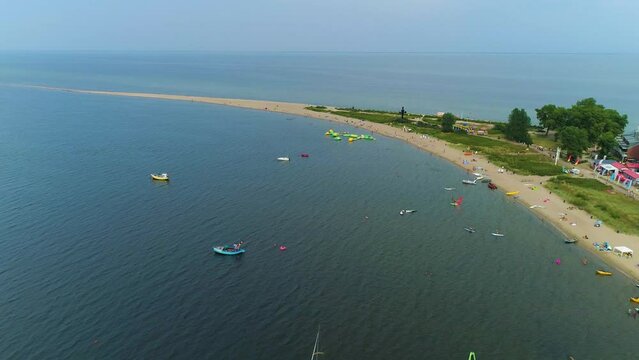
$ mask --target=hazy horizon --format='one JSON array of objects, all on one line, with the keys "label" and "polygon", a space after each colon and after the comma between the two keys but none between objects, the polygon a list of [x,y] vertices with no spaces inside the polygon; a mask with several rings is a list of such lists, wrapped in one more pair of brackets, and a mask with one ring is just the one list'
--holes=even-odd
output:
[{"label": "hazy horizon", "polygon": [[639,53],[639,29],[634,24],[634,14],[639,13],[639,3],[627,0],[584,0],[558,3],[550,0],[483,1],[477,0],[396,0],[354,0],[347,3],[331,0],[320,3],[283,0],[237,2],[226,0],[209,3],[199,0],[188,0],[179,4],[165,0],[150,2],[137,0],[90,4],[79,0],[55,2],[36,0],[25,3],[6,4],[0,17],[0,50],[23,51],[128,51],[316,52],[383,52],[472,53]]}]

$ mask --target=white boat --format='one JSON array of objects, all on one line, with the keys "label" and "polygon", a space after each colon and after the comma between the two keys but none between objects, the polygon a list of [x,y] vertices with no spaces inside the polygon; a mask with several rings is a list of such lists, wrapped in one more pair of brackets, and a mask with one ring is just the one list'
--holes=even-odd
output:
[{"label": "white boat", "polygon": [[277,160],[280,161],[290,161],[290,158],[288,157],[278,157]]},{"label": "white boat", "polygon": [[462,180],[463,185],[464,184],[471,185],[476,185],[476,183],[477,179],[473,179],[475,180]]},{"label": "white boat", "polygon": [[483,174],[479,173],[473,173],[473,175],[479,178],[479,177],[483,178]]},{"label": "white boat", "polygon": [[312,360],[314,360],[319,359],[319,355],[324,355],[324,353],[319,351],[319,340],[320,332],[320,328],[318,325],[318,331],[316,337],[316,339],[312,354],[311,359]]},{"label": "white boat", "polygon": [[413,210],[403,209],[401,210],[400,210],[399,214],[401,215],[413,213],[418,211],[417,210]]},{"label": "white boat", "polygon": [[503,237],[504,235],[504,234],[496,232],[492,232],[494,233],[490,233],[494,236],[499,237]]},{"label": "white boat", "polygon": [[452,191],[456,189],[453,187],[445,187],[444,190],[448,191]]},{"label": "white boat", "polygon": [[472,227],[466,227],[463,229],[470,233],[474,233],[477,231]]}]

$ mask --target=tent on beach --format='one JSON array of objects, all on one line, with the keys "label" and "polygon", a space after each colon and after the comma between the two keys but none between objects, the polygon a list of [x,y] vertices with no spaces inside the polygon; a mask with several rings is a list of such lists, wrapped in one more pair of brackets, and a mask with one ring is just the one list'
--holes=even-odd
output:
[{"label": "tent on beach", "polygon": [[613,253],[617,255],[622,256],[632,257],[633,255],[633,250],[625,246],[617,246],[613,248]]}]

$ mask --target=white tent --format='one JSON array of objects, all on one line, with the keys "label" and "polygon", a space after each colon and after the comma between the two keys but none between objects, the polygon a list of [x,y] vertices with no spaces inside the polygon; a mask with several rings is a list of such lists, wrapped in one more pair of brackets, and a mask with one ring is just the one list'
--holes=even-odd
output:
[{"label": "white tent", "polygon": [[614,253],[620,256],[624,255],[628,256],[632,256],[633,254],[633,250],[625,246],[618,246],[613,248],[613,253]]}]

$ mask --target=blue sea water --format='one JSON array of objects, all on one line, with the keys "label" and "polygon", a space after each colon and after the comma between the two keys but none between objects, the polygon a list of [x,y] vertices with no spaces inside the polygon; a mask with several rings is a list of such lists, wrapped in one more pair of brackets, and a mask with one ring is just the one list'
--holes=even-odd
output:
[{"label": "blue sea water", "polygon": [[350,107],[398,110],[403,106],[410,112],[427,113],[449,111],[464,117],[505,121],[513,107],[524,108],[535,121],[534,109],[550,103],[568,107],[583,98],[593,97],[606,106],[629,115],[629,130],[639,126],[639,105],[636,100],[639,89],[639,54],[439,54],[417,53],[109,53],[47,53],[1,52],[0,57],[0,83],[35,84],[76,88],[187,94],[222,97],[288,101]]},{"label": "blue sea water", "polygon": [[[318,325],[322,326],[322,347],[326,359],[465,359],[472,350],[482,359],[565,359],[570,353],[577,359],[635,359],[637,320],[627,316],[628,298],[638,293],[631,280],[617,274],[609,279],[594,276],[595,269],[606,266],[578,247],[565,245],[561,235],[512,200],[483,186],[461,187],[464,171],[396,140],[379,137],[375,142],[333,142],[322,135],[329,127],[357,133],[361,130],[313,119],[195,103],[100,96],[1,86],[0,91],[0,274],[0,355],[10,359],[43,358],[111,359],[118,358],[187,359],[298,359],[310,355]],[[81,69],[87,58],[60,72],[61,62],[35,66],[21,75],[1,66],[1,76],[46,85],[152,91],[140,70],[120,64],[99,81]],[[154,91],[205,93],[203,75],[175,86],[160,78]],[[246,240],[248,252],[239,258],[212,255],[211,246]],[[149,172],[168,171],[173,178],[169,184],[149,181]],[[451,195],[465,197],[461,209],[449,206]],[[289,90],[294,102],[311,95]],[[418,209],[416,214],[399,216],[400,208]],[[290,155],[291,163],[276,162],[276,156]],[[474,235],[462,230],[468,224],[478,228]],[[506,237],[489,236],[497,227]],[[174,79],[186,70],[175,65]],[[459,189],[453,193],[442,190],[448,185]],[[303,151],[312,154],[307,160],[298,157]],[[591,259],[588,266],[580,264],[583,257]],[[276,249],[281,243],[289,248],[283,252]],[[257,91],[268,86],[257,81]]]}]

